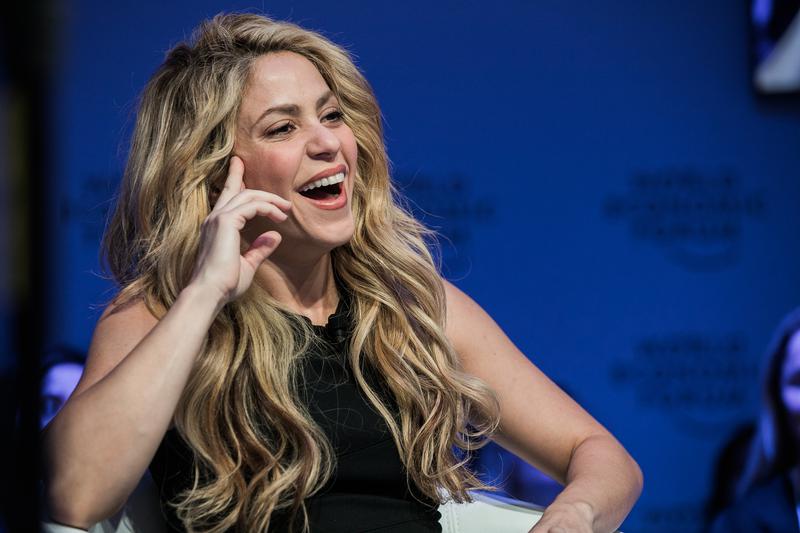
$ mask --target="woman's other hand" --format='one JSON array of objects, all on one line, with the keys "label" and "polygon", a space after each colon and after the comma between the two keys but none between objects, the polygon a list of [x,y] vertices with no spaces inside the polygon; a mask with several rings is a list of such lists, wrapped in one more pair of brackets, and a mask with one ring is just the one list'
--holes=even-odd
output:
[{"label": "woman's other hand", "polygon": [[268,231],[258,236],[245,252],[241,251],[241,231],[247,222],[257,216],[265,216],[278,223],[287,219],[292,203],[278,195],[258,190],[246,189],[243,182],[244,164],[238,156],[231,156],[228,175],[223,189],[213,209],[202,225],[201,238],[197,259],[190,285],[199,284],[210,290],[218,291],[223,305],[237,298],[249,288],[257,268],[281,243],[281,235],[276,231]]},{"label": "woman's other hand", "polygon": [[559,503],[557,502],[547,508],[539,522],[531,529],[529,533],[595,533],[592,527],[593,519],[593,513],[591,507],[587,504],[575,504]]}]

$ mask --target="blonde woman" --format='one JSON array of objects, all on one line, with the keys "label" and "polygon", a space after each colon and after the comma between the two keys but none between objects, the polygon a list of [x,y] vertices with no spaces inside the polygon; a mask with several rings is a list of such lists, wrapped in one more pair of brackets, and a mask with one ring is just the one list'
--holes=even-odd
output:
[{"label": "blonde woman", "polygon": [[446,498],[464,502],[481,483],[465,466],[471,452],[490,437],[567,485],[532,532],[609,532],[619,525],[639,495],[642,481],[638,466],[611,435],[537,370],[475,302],[439,276],[424,242],[425,229],[397,205],[389,176],[379,109],[370,88],[345,51],[316,33],[251,14],[219,15],[198,28],[191,43],[174,47],[143,92],[123,186],[103,244],[107,261],[122,290],[97,324],[85,371],[75,393],[46,430],[47,502],[52,520],[83,528],[118,511],[149,466],[171,527],[179,531],[440,531],[436,506]]}]

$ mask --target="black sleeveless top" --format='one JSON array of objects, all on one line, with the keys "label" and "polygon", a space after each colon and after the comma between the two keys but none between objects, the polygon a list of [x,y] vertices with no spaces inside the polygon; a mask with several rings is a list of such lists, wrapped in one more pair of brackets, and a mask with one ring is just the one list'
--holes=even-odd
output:
[{"label": "black sleeveless top", "polygon": [[[340,287],[340,301],[336,311],[325,326],[312,325],[315,332],[324,342],[318,343],[302,361],[306,401],[311,415],[333,445],[336,456],[336,471],[323,489],[305,501],[312,533],[345,533],[364,532],[397,533],[428,533],[441,531],[436,503],[416,491],[409,492],[404,468],[393,440],[383,418],[374,410],[353,379],[346,353],[351,328],[348,292]],[[168,502],[192,484],[192,452],[176,430],[168,430],[150,465],[150,472],[159,490],[162,509],[170,531],[185,531]],[[269,532],[289,532],[289,518],[286,514],[274,513],[270,521]],[[300,532],[303,519],[297,518],[292,529]]]}]

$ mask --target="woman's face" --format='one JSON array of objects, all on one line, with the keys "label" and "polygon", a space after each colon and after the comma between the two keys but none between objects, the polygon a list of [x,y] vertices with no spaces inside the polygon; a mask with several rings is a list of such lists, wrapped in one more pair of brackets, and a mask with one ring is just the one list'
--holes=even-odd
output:
[{"label": "woman's face", "polygon": [[[282,243],[273,254],[273,258],[295,254],[326,252],[349,241],[354,231],[351,201],[357,158],[357,146],[353,132],[344,122],[338,101],[314,65],[303,56],[290,52],[277,52],[262,56],[255,61],[241,104],[234,151],[244,162],[244,182],[246,187],[274,193],[292,202],[292,209],[287,220],[279,224],[262,217],[255,219],[244,229],[243,236],[250,241],[265,231],[275,228],[282,236]],[[318,186],[307,190],[309,184]],[[325,177],[327,185],[320,182]]]},{"label": "woman's face", "polygon": [[785,360],[781,370],[781,396],[796,438],[800,443],[800,330],[792,335],[787,345]]}]

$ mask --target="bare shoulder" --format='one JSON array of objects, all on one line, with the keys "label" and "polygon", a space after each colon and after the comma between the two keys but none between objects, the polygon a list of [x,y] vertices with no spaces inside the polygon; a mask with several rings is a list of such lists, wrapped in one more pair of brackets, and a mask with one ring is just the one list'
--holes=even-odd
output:
[{"label": "bare shoulder", "polygon": [[103,312],[95,328],[89,350],[83,374],[80,381],[73,394],[78,395],[99,381],[115,368],[157,324],[158,320],[151,312],[143,300],[135,299],[125,302],[113,301]]},{"label": "bare shoulder", "polygon": [[475,352],[476,343],[480,343],[500,336],[505,337],[499,327],[487,312],[467,294],[447,280],[443,279],[447,313],[446,318],[446,335],[456,350],[462,357],[468,357]]},{"label": "bare shoulder", "polygon": [[443,279],[447,303],[447,313],[446,334],[458,355],[465,370],[481,378],[502,396],[517,393],[523,396],[539,394],[562,398],[562,393],[531,361],[527,355],[523,354],[502,329],[484,309],[469,296],[451,283]]},{"label": "bare shoulder", "polygon": [[493,390],[499,402],[501,423],[494,440],[555,478],[564,481],[572,449],[589,435],[606,431],[535,366],[527,356],[521,352],[495,321],[469,296],[449,282],[443,279],[447,308],[446,333],[461,362],[464,371],[480,379]]},{"label": "bare shoulder", "polygon": [[476,305],[474,301],[462,291],[452,283],[446,279],[442,278],[443,285],[447,303],[448,319],[451,317],[451,313],[454,312],[457,314],[464,310],[471,305]]},{"label": "bare shoulder", "polygon": [[553,392],[552,384],[515,345],[502,329],[486,311],[468,295],[451,283],[443,279],[445,290],[447,310],[446,335],[458,355],[465,370],[479,377],[497,391],[509,392],[515,386],[528,387],[549,393]]}]

